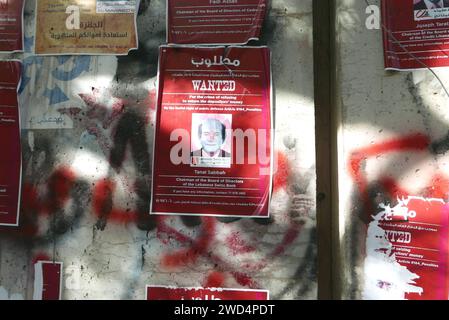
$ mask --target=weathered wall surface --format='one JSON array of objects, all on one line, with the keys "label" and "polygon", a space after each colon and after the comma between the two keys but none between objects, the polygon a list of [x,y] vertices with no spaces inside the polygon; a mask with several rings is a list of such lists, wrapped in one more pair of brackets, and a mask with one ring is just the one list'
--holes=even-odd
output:
[{"label": "weathered wall surface", "polygon": [[[448,125],[449,121],[448,100],[441,85],[429,71],[399,72],[385,72],[383,68],[382,37],[381,30],[368,30],[365,26],[367,5],[365,1],[353,0],[337,0],[337,9],[338,75],[340,111],[341,118],[339,132],[339,171],[340,227],[342,245],[343,299],[362,299],[369,283],[365,267],[367,229],[372,219],[372,215],[379,212],[379,203],[397,204],[397,196],[417,196],[429,198],[440,198],[447,201],[449,189],[448,157],[447,153],[449,144]],[[448,69],[440,68],[435,70],[445,84],[448,84],[449,74]],[[373,290],[389,289],[378,282]],[[379,261],[378,274],[382,273],[382,262]],[[379,1],[370,0],[369,3],[379,6]],[[389,297],[385,290],[383,297]]]},{"label": "weathered wall surface", "polygon": [[260,43],[270,46],[273,52],[273,74],[275,89],[276,149],[279,161],[274,188],[271,218],[266,220],[180,217],[153,217],[148,214],[149,209],[153,129],[155,112],[155,93],[158,46],[165,42],[165,1],[142,0],[138,17],[139,49],[124,57],[90,56],[38,57],[32,55],[35,1],[27,1],[25,13],[26,54],[1,55],[0,58],[21,58],[24,66],[22,85],[20,89],[23,160],[23,187],[19,228],[0,228],[0,299],[33,298],[33,263],[41,258],[64,262],[63,299],[144,299],[146,284],[184,286],[212,286],[268,289],[273,299],[316,299],[315,183],[312,30],[312,1],[273,0]]}]

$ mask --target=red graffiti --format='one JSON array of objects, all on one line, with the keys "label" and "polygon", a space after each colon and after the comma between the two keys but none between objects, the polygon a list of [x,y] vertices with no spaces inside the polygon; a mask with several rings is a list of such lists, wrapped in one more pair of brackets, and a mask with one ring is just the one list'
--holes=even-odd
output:
[{"label": "red graffiti", "polygon": [[[208,248],[213,238],[215,222],[214,218],[204,218],[214,225],[204,226],[205,222],[203,219],[203,229],[199,239],[195,241],[194,239],[179,232],[165,223],[166,217],[161,215],[158,219],[158,238],[165,244],[169,243],[167,239],[175,240],[182,244],[192,246],[187,249],[182,249],[170,254],[164,256],[162,262],[162,266],[169,268],[175,268],[194,263],[200,255],[209,259],[215,266],[221,270],[229,270],[229,272],[240,285],[252,288],[260,288],[260,285],[249,276],[242,271],[237,271],[232,263],[236,261],[229,262],[223,259],[219,254],[215,253]],[[287,248],[299,235],[303,224],[290,220],[290,226],[280,243],[274,247],[272,251],[263,258],[252,263],[247,262],[243,262],[239,265],[242,270],[251,270],[251,273],[259,272],[268,266],[275,258],[284,253]],[[237,233],[231,233],[226,240],[226,244],[232,255],[250,253],[256,250],[255,246],[247,244]],[[201,246],[196,244],[204,242]]]},{"label": "red graffiti", "polygon": [[[365,218],[369,219],[374,212],[367,189],[368,185],[367,179],[361,171],[362,163],[371,157],[379,156],[388,153],[404,151],[422,151],[428,149],[431,140],[426,136],[420,133],[416,133],[400,138],[391,140],[383,143],[375,144],[371,146],[358,149],[351,154],[348,164],[348,169],[358,188],[364,208]],[[393,191],[393,187],[397,187],[391,179],[384,179],[384,183]]]},{"label": "red graffiti", "polygon": [[425,196],[429,198],[433,198],[446,199],[448,194],[449,194],[449,180],[448,178],[441,175],[435,175],[432,179],[429,187],[426,188]]},{"label": "red graffiti", "polygon": [[237,282],[241,285],[246,287],[255,288],[260,288],[260,284],[259,286],[252,278],[245,274],[240,272],[232,272],[232,274]]},{"label": "red graffiti", "polygon": [[273,180],[273,190],[276,191],[283,188],[286,188],[288,184],[288,177],[290,176],[291,172],[289,162],[286,156],[282,152],[278,152],[276,153],[277,161],[277,170],[274,175]]},{"label": "red graffiti", "polygon": [[409,193],[405,190],[400,187],[393,178],[389,177],[384,177],[379,180],[381,185],[387,193],[391,195],[394,198],[399,198],[406,197]]},{"label": "red graffiti", "polygon": [[69,168],[58,168],[49,178],[47,184],[47,193],[45,199],[41,200],[39,198],[37,189],[31,185],[24,183],[22,199],[22,209],[23,213],[33,212],[41,215],[45,214],[46,215],[54,214],[58,210],[64,207],[65,204],[70,197],[70,192],[76,179],[75,180],[75,175]]},{"label": "red graffiti", "polygon": [[[162,266],[170,268],[177,267],[181,265],[187,265],[195,262],[197,258],[201,255],[206,254],[210,244],[214,238],[216,219],[208,217],[202,217],[202,230],[201,234],[194,242],[193,240],[189,248],[182,249],[176,252],[168,254],[162,257]],[[163,224],[163,217],[158,222]]]},{"label": "red graffiti", "polygon": [[[196,241],[192,238],[181,233],[166,223],[167,216],[157,216],[157,237],[162,243],[167,244],[169,240],[167,239],[173,239],[183,245],[190,246],[189,248],[185,248],[172,253],[167,254],[163,257],[161,262],[162,266],[170,269],[194,263],[200,256],[204,256],[211,260],[220,270],[231,270],[232,266],[208,248],[214,236],[216,220],[213,218],[207,217],[203,217],[203,226],[201,234]],[[260,287],[257,282],[253,281],[250,277],[240,272],[230,272],[240,285],[245,286],[252,285],[250,286],[256,288]]]},{"label": "red graffiti", "polygon": [[[259,284],[250,277],[245,271],[253,273],[262,270],[276,257],[284,253],[299,235],[302,224],[289,221],[290,226],[279,244],[274,246],[273,250],[258,261],[252,262],[242,262],[242,270],[236,269],[234,261],[225,259],[222,254],[217,253],[212,250],[212,245],[215,240],[217,224],[217,219],[209,217],[201,217],[202,221],[198,236],[192,237],[188,236],[168,225],[166,216],[158,216],[156,220],[157,224],[157,238],[163,243],[168,245],[171,240],[180,243],[182,248],[165,254],[161,258],[161,265],[166,268],[177,268],[198,263],[198,258],[203,257],[211,261],[217,270],[229,270],[229,274],[241,285],[254,288],[260,288]],[[63,208],[71,198],[71,194],[76,182],[76,175],[69,168],[59,168],[52,174],[44,186],[47,193],[40,193],[35,185],[24,184],[22,199],[22,211],[19,232],[32,236],[37,236],[38,229],[36,217],[53,215]],[[102,179],[93,184],[92,195],[92,210],[98,218],[119,223],[136,223],[139,214],[136,210],[115,208],[114,203],[114,195],[117,190],[116,182],[109,179]],[[239,255],[250,254],[257,251],[257,246],[244,240],[238,232],[231,232],[225,241],[227,250],[233,255]],[[283,153],[278,154],[279,163],[278,170],[274,178],[274,191],[288,187],[288,178],[291,172],[290,166],[287,158]],[[203,283],[207,286],[223,286],[225,279],[225,274],[214,270]]]},{"label": "red graffiti", "polygon": [[[211,250],[211,245],[215,238],[217,220],[215,218],[203,217],[200,234],[197,238],[192,238],[178,231],[166,223],[167,216],[157,216],[157,236],[159,240],[167,245],[171,238],[185,247],[166,254],[161,259],[162,266],[166,268],[176,268],[196,263],[200,256],[208,258],[221,270],[230,270],[230,273],[240,285],[255,288],[260,288],[259,284],[248,275],[241,271],[235,270],[233,266]],[[49,215],[63,206],[70,199],[70,192],[75,182],[75,176],[69,169],[61,168],[51,175],[47,184],[47,196],[44,201],[40,201],[36,189],[26,184],[24,190],[24,201],[23,210],[29,213],[23,217],[29,216],[33,213]],[[113,196],[116,190],[116,183],[108,179],[104,179],[95,183],[93,190],[92,205],[94,213],[100,218],[104,216],[109,220],[121,223],[128,223],[135,222],[137,218],[137,213],[133,211],[116,209],[113,205]],[[256,272],[266,267],[273,258],[284,253],[287,246],[291,245],[300,232],[301,224],[290,221],[290,226],[282,240],[267,257],[252,265],[247,263],[242,267]],[[232,232],[226,239],[228,249],[234,254],[243,254],[255,252],[257,247],[248,244],[243,240],[238,232]],[[224,282],[224,274],[217,272],[212,272],[204,284],[208,286],[222,286]],[[37,230],[32,224],[28,230],[34,232]]]},{"label": "red graffiti", "polygon": [[[423,196],[427,198],[432,198],[445,199],[449,191],[449,179],[441,175],[435,175],[432,179],[429,186],[425,188]],[[405,189],[401,188],[393,178],[389,177],[384,177],[379,180],[381,185],[388,194],[395,198],[404,198],[410,195],[410,192]]]},{"label": "red graffiti", "polygon": [[[169,243],[169,239],[173,239],[177,241],[182,244],[189,243],[190,245],[193,241],[191,238],[185,235],[173,228],[167,225],[165,222],[166,217],[162,216],[158,216],[157,219],[158,224],[157,225],[157,237],[162,243],[167,244]],[[166,237],[163,236],[166,235]]]},{"label": "red graffiti", "polygon": [[22,190],[20,215],[19,220],[19,227],[14,229],[8,228],[0,228],[0,232],[8,234],[31,237],[37,236],[38,232],[37,217],[53,215],[64,207],[70,198],[70,193],[76,180],[75,175],[69,168],[61,167],[54,171],[46,184],[46,193],[42,196],[40,196],[37,188],[30,184],[24,183]]},{"label": "red graffiti", "polygon": [[224,285],[225,280],[225,276],[223,273],[215,271],[212,271],[208,276],[203,285],[203,287],[223,287]]},{"label": "red graffiti", "polygon": [[253,252],[257,249],[253,246],[249,245],[247,245],[243,239],[241,239],[239,232],[233,232],[227,237],[226,242],[228,246],[231,250],[234,256],[235,255],[245,253]]},{"label": "red graffiti", "polygon": [[117,209],[113,207],[113,196],[116,188],[116,184],[112,180],[105,179],[96,183],[93,192],[93,201],[92,199],[94,213],[100,218],[104,217],[112,221],[125,224],[137,221],[137,212],[129,210],[123,210]]},{"label": "red graffiti", "polygon": [[291,245],[296,238],[297,238],[300,232],[300,227],[302,224],[293,223],[287,231],[283,238],[281,242],[274,250],[271,254],[272,258],[280,255],[284,253],[287,247],[287,246]]},{"label": "red graffiti", "polygon": [[78,94],[84,102],[88,108],[86,113],[87,119],[97,119],[102,121],[102,126],[104,130],[110,127],[112,122],[120,115],[123,113],[124,109],[125,102],[121,99],[111,97],[106,104],[99,98],[101,98],[99,89],[92,88],[92,94]]},{"label": "red graffiti", "polygon": [[75,175],[70,169],[66,168],[60,168],[53,173],[50,177],[48,181],[48,191],[47,200],[44,205],[43,212],[49,214],[53,214],[58,210],[64,207],[65,204],[70,197],[70,193],[72,189],[73,185],[75,181]]}]

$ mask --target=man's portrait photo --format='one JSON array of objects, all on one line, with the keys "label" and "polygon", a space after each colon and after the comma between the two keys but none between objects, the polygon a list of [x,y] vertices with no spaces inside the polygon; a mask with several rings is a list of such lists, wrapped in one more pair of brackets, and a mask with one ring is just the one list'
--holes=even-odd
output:
[{"label": "man's portrait photo", "polygon": [[414,10],[428,10],[432,9],[449,8],[449,0],[414,0]]},{"label": "man's portrait photo", "polygon": [[[227,129],[231,129],[232,115],[212,114],[192,114],[191,153],[192,165],[197,166],[201,164],[204,166],[225,167],[229,167],[231,154],[230,145],[230,137],[227,136]],[[228,158],[226,159],[219,160],[220,158]]]}]

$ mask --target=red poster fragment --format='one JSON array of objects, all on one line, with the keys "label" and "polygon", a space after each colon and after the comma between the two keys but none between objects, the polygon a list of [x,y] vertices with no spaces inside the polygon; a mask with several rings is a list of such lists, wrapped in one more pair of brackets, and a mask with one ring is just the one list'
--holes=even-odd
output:
[{"label": "red poster fragment", "polygon": [[154,149],[151,214],[167,214],[244,217],[268,217],[272,179],[272,137],[270,53],[267,47],[234,47],[182,48],[162,46],[160,50],[159,82]]},{"label": "red poster fragment", "polygon": [[0,161],[0,225],[11,226],[17,226],[19,218],[19,209],[21,178],[21,155],[20,132],[20,123],[17,92],[21,76],[21,63],[18,61],[0,61],[0,148],[1,152]]},{"label": "red poster fragment", "polygon": [[38,261],[35,265],[35,272],[34,291],[33,300],[61,300],[62,288],[62,276],[63,264],[62,262],[42,261]]},{"label": "red poster fragment", "polygon": [[0,52],[19,51],[23,51],[23,20],[24,0],[0,0]]},{"label": "red poster fragment", "polygon": [[212,288],[185,288],[179,287],[157,286],[146,286],[146,300],[269,300],[269,290],[238,289]]},{"label": "red poster fragment", "polygon": [[449,299],[448,272],[448,250],[449,241],[448,237],[449,205],[440,199],[427,199],[416,197],[408,197],[392,208],[387,206],[384,215],[379,221],[379,225],[385,232],[385,236],[392,246],[391,254],[399,264],[407,269],[414,277],[413,282],[409,281],[416,288],[405,293],[405,298],[412,300],[445,300]]},{"label": "red poster fragment", "polygon": [[184,0],[167,0],[167,42],[177,44],[246,44],[249,40],[258,39],[266,12],[267,6],[266,0],[198,0],[194,1]]},{"label": "red poster fragment", "polygon": [[382,17],[385,28],[383,33],[385,69],[403,70],[417,69],[431,67],[445,67],[449,66],[449,0],[434,1],[426,0],[382,0]]}]

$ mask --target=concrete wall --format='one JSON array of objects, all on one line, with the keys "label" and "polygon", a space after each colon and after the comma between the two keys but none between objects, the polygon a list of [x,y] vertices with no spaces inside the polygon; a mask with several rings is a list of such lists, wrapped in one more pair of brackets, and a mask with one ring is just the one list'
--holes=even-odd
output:
[{"label": "concrete wall", "polygon": [[[383,68],[382,39],[381,30],[368,30],[365,26],[367,5],[365,1],[353,0],[337,0],[337,34],[338,102],[340,106],[340,114],[338,138],[339,144],[339,180],[340,222],[343,298],[349,299],[372,298],[367,292],[369,279],[374,274],[366,272],[365,258],[370,254],[366,248],[367,230],[374,214],[378,212],[380,203],[397,204],[397,194],[405,194],[430,198],[440,198],[447,201],[449,189],[448,179],[449,175],[447,150],[449,145],[448,126],[449,121],[448,98],[436,78],[428,71],[400,72],[385,72]],[[448,84],[449,74],[447,68],[435,69],[445,84]],[[379,6],[379,1],[370,0],[370,3]],[[381,262],[377,271],[381,273]],[[389,297],[385,290],[384,297]]]},{"label": "concrete wall", "polygon": [[[63,299],[144,299],[146,284],[181,286],[211,286],[269,289],[272,299],[315,299],[316,295],[315,174],[312,29],[312,0],[273,0],[260,44],[268,44],[273,50],[273,73],[275,89],[276,149],[279,156],[279,169],[276,175],[270,219],[265,220],[180,217],[153,218],[148,215],[150,194],[152,144],[155,113],[155,93],[158,46],[165,41],[165,1],[142,0],[138,17],[139,49],[124,57],[90,56],[64,57],[37,57],[32,55],[35,0],[27,0],[25,14],[26,54],[1,55],[0,58],[20,58],[24,65],[23,82],[20,93],[22,126],[23,176],[20,228],[0,228],[0,298],[31,299],[33,294],[33,263],[41,258],[64,262]],[[201,241],[200,251],[195,244]]]}]

